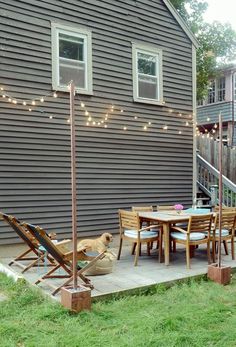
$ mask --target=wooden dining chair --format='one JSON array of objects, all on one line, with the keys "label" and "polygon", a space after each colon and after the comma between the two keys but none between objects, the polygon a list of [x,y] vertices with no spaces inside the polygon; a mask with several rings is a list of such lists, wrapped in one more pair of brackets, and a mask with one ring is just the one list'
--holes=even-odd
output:
[{"label": "wooden dining chair", "polygon": [[[132,206],[132,211],[135,212],[153,212],[153,206]],[[155,228],[153,228],[150,230],[157,232],[162,232],[162,225],[158,224],[156,224]],[[151,249],[153,249],[153,242],[149,244],[147,242],[147,251],[149,255]],[[132,249],[132,254],[134,254],[137,243],[134,243]],[[145,221],[143,224],[142,222],[142,227],[144,227],[148,225]],[[160,245],[157,241],[156,249],[163,245]],[[140,246],[140,256],[141,254],[141,244]]]},{"label": "wooden dining chair", "polygon": [[[123,240],[127,240],[133,243],[137,244],[134,264],[136,267],[138,263],[138,259],[140,251],[140,247],[142,243],[146,243],[148,248],[148,254],[150,254],[150,249],[148,245],[155,241],[159,241],[159,244],[162,244],[161,238],[161,234],[157,231],[151,231],[152,228],[156,227],[156,225],[149,225],[143,228],[141,225],[139,216],[137,212],[121,210],[119,210],[120,237],[120,242],[118,254],[117,258],[119,261],[120,257],[122,248]],[[161,246],[159,253],[161,253]],[[161,258],[161,255],[158,256]]]},{"label": "wooden dining chair", "polygon": [[158,210],[156,211],[168,211],[175,210],[174,205],[157,205],[156,209]]},{"label": "wooden dining chair", "polygon": [[[222,206],[222,211],[229,212],[236,212],[236,207]],[[223,244],[226,256],[227,255],[229,254],[228,248],[228,245],[227,240],[223,240]],[[217,204],[215,207],[214,205],[213,212],[214,212],[218,213],[219,211],[219,207]],[[217,242],[216,244],[216,249],[217,247]]]},{"label": "wooden dining chair", "polygon": [[213,218],[213,214],[207,214],[205,215],[197,215],[189,217],[189,221],[186,228],[184,228],[177,226],[173,226],[171,229],[171,233],[170,235],[172,240],[185,246],[186,250],[186,256],[187,268],[190,269],[190,247],[194,248],[202,244],[207,244],[207,248],[208,264],[211,260],[210,253],[210,236]]},{"label": "wooden dining chair", "polygon": [[[236,259],[235,258],[234,241],[236,225],[236,211],[230,211],[227,209],[222,211],[222,220],[221,224],[222,228],[221,239],[224,244],[228,244],[227,243],[229,239],[231,242],[231,250],[232,260]],[[212,256],[213,262],[215,262],[216,254],[216,245],[219,244],[219,213],[217,213],[214,220],[213,227],[210,237],[212,242]]]}]

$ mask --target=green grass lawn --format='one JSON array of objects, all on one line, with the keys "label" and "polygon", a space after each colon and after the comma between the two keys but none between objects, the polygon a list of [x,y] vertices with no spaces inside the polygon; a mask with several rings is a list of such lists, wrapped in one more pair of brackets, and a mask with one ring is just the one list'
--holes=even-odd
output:
[{"label": "green grass lawn", "polygon": [[163,285],[144,295],[128,296],[103,302],[94,303],[91,312],[85,312],[75,315],[67,311],[56,302],[42,296],[38,290],[23,283],[16,284],[0,273],[0,293],[8,296],[7,300],[0,302],[0,347],[7,347],[81,347],[98,347],[109,346],[113,347],[164,346],[236,346],[236,276],[231,285],[224,287],[211,282],[201,281],[175,285],[167,290]]}]

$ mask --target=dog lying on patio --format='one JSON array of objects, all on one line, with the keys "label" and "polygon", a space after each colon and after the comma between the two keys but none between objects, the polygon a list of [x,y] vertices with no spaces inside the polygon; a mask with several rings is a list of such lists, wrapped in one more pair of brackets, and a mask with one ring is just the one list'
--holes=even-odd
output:
[{"label": "dog lying on patio", "polygon": [[79,241],[77,246],[79,250],[79,248],[83,247],[87,250],[85,251],[96,251],[100,253],[101,253],[108,250],[107,249],[109,245],[112,241],[113,240],[113,236],[109,233],[105,232],[107,233],[103,233],[99,238],[93,239],[86,239]]}]

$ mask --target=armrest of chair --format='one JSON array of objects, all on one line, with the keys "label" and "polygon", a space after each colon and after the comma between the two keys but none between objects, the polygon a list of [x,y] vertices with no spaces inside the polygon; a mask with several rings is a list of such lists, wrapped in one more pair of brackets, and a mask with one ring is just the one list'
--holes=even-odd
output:
[{"label": "armrest of chair", "polygon": [[59,241],[56,243],[55,244],[56,246],[60,245],[58,246],[63,245],[70,243],[72,241],[69,239],[64,239],[66,240]]},{"label": "armrest of chair", "polygon": [[172,226],[171,229],[171,231],[175,231],[185,233],[186,235],[187,231],[181,228],[176,226]]},{"label": "armrest of chair", "polygon": [[149,230],[150,229],[155,228],[158,226],[156,225],[151,225],[146,227],[145,227],[138,230],[138,234],[139,233],[143,231]]}]

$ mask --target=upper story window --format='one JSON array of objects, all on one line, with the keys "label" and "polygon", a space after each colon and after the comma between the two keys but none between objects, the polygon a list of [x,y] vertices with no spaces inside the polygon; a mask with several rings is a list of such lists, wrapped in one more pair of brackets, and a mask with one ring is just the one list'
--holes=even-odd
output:
[{"label": "upper story window", "polygon": [[224,101],[225,99],[225,77],[222,77],[218,79],[218,101]]},{"label": "upper story window", "polygon": [[149,103],[158,104],[162,103],[163,99],[162,92],[162,51],[154,47],[151,47],[134,43],[132,48],[133,52],[133,87],[134,101]]},{"label": "upper story window", "polygon": [[209,105],[210,103],[214,103],[216,102],[215,93],[216,85],[215,80],[211,80],[210,83],[210,84],[208,92],[208,101]]},{"label": "upper story window", "polygon": [[52,78],[53,90],[69,91],[67,87],[70,81],[73,80],[75,84],[76,89],[79,93],[90,94],[92,93],[92,62],[91,39],[91,32],[83,29],[69,27],[55,23],[52,23]]}]

